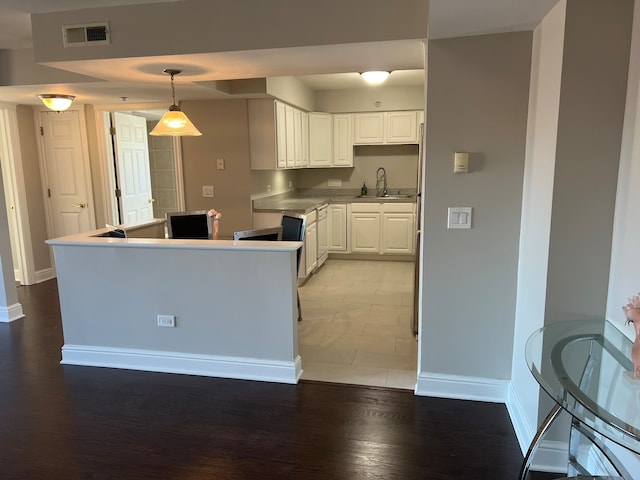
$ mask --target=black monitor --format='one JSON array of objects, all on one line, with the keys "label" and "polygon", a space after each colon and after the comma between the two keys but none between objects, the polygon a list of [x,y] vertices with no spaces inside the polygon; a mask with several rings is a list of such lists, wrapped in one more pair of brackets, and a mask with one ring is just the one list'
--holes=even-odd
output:
[{"label": "black monitor", "polygon": [[176,239],[212,239],[212,223],[207,211],[177,212],[166,213],[167,228],[169,238]]},{"label": "black monitor", "polygon": [[279,241],[282,239],[282,235],[283,229],[281,225],[277,227],[265,228],[240,231],[236,231],[233,236],[234,240],[243,240],[266,241]]}]

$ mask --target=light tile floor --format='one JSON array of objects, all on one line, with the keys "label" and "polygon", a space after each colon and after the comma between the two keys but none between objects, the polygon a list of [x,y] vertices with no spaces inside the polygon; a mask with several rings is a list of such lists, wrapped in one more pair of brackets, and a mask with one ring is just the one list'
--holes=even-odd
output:
[{"label": "light tile floor", "polygon": [[413,291],[414,263],[407,262],[347,260],[329,259],[299,290],[303,320],[298,323],[298,340],[303,370],[302,379],[409,389],[415,389],[417,371],[417,342],[411,328],[413,305]]}]

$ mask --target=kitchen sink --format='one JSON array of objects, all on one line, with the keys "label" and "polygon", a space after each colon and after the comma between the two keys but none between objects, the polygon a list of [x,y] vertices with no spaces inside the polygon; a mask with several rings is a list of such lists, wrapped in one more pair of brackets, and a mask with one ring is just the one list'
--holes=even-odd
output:
[{"label": "kitchen sink", "polygon": [[388,199],[386,200],[408,199],[412,199],[416,196],[412,194],[390,194],[383,196],[368,196],[359,195],[355,197],[360,199],[379,200],[383,200]]}]

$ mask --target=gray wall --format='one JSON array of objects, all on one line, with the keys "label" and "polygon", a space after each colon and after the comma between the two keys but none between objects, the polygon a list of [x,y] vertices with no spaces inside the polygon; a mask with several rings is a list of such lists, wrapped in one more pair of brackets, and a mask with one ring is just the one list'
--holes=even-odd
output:
[{"label": "gray wall", "polygon": [[[510,379],[516,288],[518,249],[532,38],[532,32],[523,32],[429,41],[428,68],[425,211],[423,267],[424,271],[421,358],[420,372],[502,379]],[[473,206],[473,228],[469,230],[446,230],[447,207]],[[457,151],[470,151],[470,174],[453,175],[453,154]]]},{"label": "gray wall", "polygon": [[567,3],[554,184],[545,323],[575,318],[604,317],[606,305],[613,218],[625,103],[633,9],[633,0],[622,0],[615,2],[599,0],[571,0]]}]

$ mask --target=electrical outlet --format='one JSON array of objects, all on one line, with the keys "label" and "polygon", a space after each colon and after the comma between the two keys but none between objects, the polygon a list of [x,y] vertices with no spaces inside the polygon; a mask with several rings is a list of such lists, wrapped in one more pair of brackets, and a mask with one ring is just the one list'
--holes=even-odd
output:
[{"label": "electrical outlet", "polygon": [[266,187],[267,194],[268,193],[272,192],[271,191],[271,186],[269,183]]},{"label": "electrical outlet", "polygon": [[160,327],[175,327],[175,316],[171,315],[157,315],[157,325]]},{"label": "electrical outlet", "polygon": [[203,193],[203,197],[214,197],[214,187],[212,186],[203,186],[202,189]]},{"label": "electrical outlet", "polygon": [[291,188],[293,187],[293,183],[290,179],[288,182],[288,187]]},{"label": "electrical outlet", "polygon": [[217,169],[220,170],[224,170],[225,168],[225,163],[224,158],[218,158],[217,161]]}]

